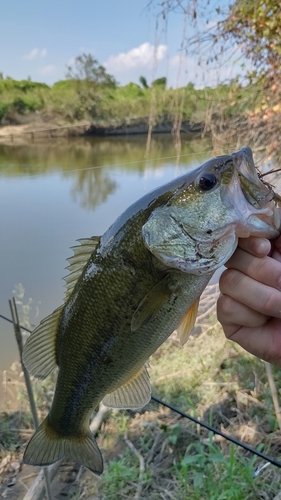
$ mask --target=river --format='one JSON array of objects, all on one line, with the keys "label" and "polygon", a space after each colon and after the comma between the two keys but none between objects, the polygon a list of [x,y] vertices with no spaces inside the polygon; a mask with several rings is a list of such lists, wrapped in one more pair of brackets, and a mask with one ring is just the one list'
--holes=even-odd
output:
[{"label": "river", "polygon": [[[142,136],[126,138],[79,138],[69,141],[55,140],[49,143],[17,145],[0,145],[0,231],[1,236],[0,283],[0,314],[11,317],[7,299],[16,296],[22,322],[28,320],[32,328],[62,303],[64,294],[62,277],[66,275],[66,259],[73,254],[70,249],[78,238],[102,234],[128,206],[149,191],[200,164],[213,153],[207,140],[192,139],[183,141],[180,160],[176,159],[173,141],[169,135],[153,136],[150,153],[145,160],[146,137]],[[17,347],[11,325],[0,318],[0,383],[4,371],[18,358]]]}]

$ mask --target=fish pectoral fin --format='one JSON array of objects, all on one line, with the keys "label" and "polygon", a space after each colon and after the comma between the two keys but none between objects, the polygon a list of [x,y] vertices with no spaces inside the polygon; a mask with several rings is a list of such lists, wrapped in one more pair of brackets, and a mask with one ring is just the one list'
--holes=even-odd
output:
[{"label": "fish pectoral fin", "polygon": [[23,351],[23,360],[24,364],[30,373],[37,378],[42,379],[47,377],[57,365],[56,358],[56,338],[58,325],[60,316],[63,306],[60,306],[58,309],[41,321],[39,325],[35,329],[25,343]]},{"label": "fish pectoral fin", "polygon": [[167,276],[163,279],[155,286],[152,289],[144,298],[140,303],[132,317],[131,326],[131,331],[134,332],[141,327],[145,325],[156,316],[161,309],[169,300],[172,294],[169,284],[170,278]]},{"label": "fish pectoral fin", "polygon": [[151,397],[151,386],[149,376],[145,365],[139,371],[124,384],[120,387],[114,391],[106,395],[103,400],[103,404],[111,408],[126,409],[136,409],[140,408],[144,406],[150,401]]},{"label": "fish pectoral fin", "polygon": [[198,309],[200,298],[200,296],[185,313],[185,314],[178,325],[176,329],[178,337],[181,343],[181,345],[184,345],[187,341],[191,332],[194,327],[196,320]]},{"label": "fish pectoral fin", "polygon": [[23,458],[23,462],[27,464],[39,466],[47,466],[59,460],[67,455],[76,460],[96,474],[100,475],[103,471],[103,461],[100,450],[94,437],[90,430],[87,430],[80,435],[70,436],[59,435],[50,425],[48,417],[46,417],[30,440],[26,448]]},{"label": "fish pectoral fin", "polygon": [[74,287],[84,268],[90,256],[93,252],[99,243],[101,237],[93,236],[94,237],[76,240],[81,244],[70,248],[73,250],[74,254],[72,257],[68,258],[69,266],[65,269],[68,269],[69,273],[65,278],[64,276],[66,290],[65,293],[65,300],[69,297],[72,292]]}]

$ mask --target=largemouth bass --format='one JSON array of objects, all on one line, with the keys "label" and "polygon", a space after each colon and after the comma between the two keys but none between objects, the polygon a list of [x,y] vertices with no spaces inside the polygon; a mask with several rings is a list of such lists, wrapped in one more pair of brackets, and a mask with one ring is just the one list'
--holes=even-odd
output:
[{"label": "largemouth bass", "polygon": [[215,157],[194,170],[146,195],[126,210],[106,232],[102,237],[81,240],[70,260],[65,303],[41,322],[26,342],[23,355],[25,365],[33,376],[43,379],[57,366],[59,367],[54,399],[49,413],[29,442],[24,455],[24,463],[46,466],[68,455],[97,474],[103,472],[103,460],[97,444],[89,429],[89,419],[93,410],[101,402],[112,408],[139,408],[150,402],[151,390],[146,364],[148,359],[176,328],[182,343],[186,341],[195,323],[199,298],[214,272],[227,261],[236,249],[238,238],[252,235],[274,238],[279,235],[280,222],[273,189],[259,178],[255,168],[250,148],[245,147],[233,154]]}]

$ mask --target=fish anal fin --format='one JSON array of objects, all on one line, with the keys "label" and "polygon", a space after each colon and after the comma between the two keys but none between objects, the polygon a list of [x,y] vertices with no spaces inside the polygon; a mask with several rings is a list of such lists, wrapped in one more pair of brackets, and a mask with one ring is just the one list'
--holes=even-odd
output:
[{"label": "fish anal fin", "polygon": [[124,384],[114,391],[106,395],[103,400],[103,404],[111,408],[126,409],[136,409],[140,408],[144,406],[150,401],[151,397],[151,388],[149,376],[145,365],[139,371]]},{"label": "fish anal fin", "polygon": [[181,345],[184,345],[187,341],[191,332],[194,327],[196,320],[200,298],[200,296],[185,313],[185,314],[178,325],[176,329],[178,337],[181,343]]},{"label": "fish anal fin", "polygon": [[140,303],[132,317],[131,326],[131,331],[133,332],[146,325],[149,321],[154,319],[157,314],[161,309],[169,300],[171,296],[172,292],[169,286],[169,278],[170,277],[166,276],[155,286],[152,289],[144,298]]},{"label": "fish anal fin", "polygon": [[65,296],[66,300],[72,292],[74,287],[84,268],[91,255],[99,243],[100,241],[100,237],[94,236],[87,239],[85,238],[76,240],[81,244],[70,248],[73,250],[74,254],[72,257],[68,258],[69,266],[65,269],[68,269],[69,273],[64,279],[66,283],[65,288],[66,286]]},{"label": "fish anal fin", "polygon": [[61,459],[66,455],[70,456],[73,460],[77,461],[89,469],[96,474],[100,475],[103,471],[103,460],[97,443],[93,435],[89,430],[80,434],[82,435],[68,436],[60,435],[52,429],[47,416],[37,430],[27,445],[23,458],[24,463],[37,466],[47,466]]}]

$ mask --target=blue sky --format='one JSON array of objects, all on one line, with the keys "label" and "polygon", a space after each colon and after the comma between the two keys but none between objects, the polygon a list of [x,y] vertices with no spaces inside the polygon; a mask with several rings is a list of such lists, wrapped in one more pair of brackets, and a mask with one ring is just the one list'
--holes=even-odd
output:
[{"label": "blue sky", "polygon": [[[192,81],[199,85],[211,83],[219,76],[214,68],[209,69],[203,64],[198,70],[196,58],[191,55],[181,56],[179,50],[181,45],[184,26],[184,17],[180,13],[169,16],[168,30],[164,30],[164,22],[160,20],[158,32],[156,32],[156,2],[154,8],[145,9],[149,0],[26,0],[0,0],[0,70],[5,75],[17,79],[24,79],[30,76],[32,80],[45,82],[51,84],[65,77],[66,65],[72,62],[75,57],[83,52],[93,54],[122,85],[132,81],[137,82],[140,75],[144,76],[150,81],[156,77],[167,76],[169,84],[174,86]],[[233,67],[223,67],[220,76],[233,76]],[[210,15],[214,22],[216,18],[215,8],[211,8]],[[157,46],[157,64],[155,64],[155,42]],[[201,20],[201,26],[203,30],[206,22]]]}]

